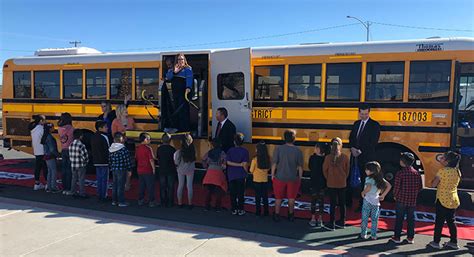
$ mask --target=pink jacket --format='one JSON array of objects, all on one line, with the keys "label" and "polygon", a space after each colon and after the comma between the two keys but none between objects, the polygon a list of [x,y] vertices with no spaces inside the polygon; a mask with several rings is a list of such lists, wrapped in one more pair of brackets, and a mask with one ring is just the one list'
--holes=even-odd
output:
[{"label": "pink jacket", "polygon": [[58,128],[58,132],[60,137],[61,147],[62,150],[66,149],[70,146],[73,141],[73,135],[74,127],[71,125],[66,125]]}]

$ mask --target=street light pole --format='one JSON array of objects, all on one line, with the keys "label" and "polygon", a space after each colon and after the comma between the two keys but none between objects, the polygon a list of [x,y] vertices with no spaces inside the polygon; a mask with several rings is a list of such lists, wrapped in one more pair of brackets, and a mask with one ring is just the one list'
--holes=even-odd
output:
[{"label": "street light pole", "polygon": [[367,41],[369,41],[370,25],[372,24],[368,21],[364,22],[358,18],[356,17],[350,16],[346,16],[346,18],[351,18],[356,20],[360,22],[366,29],[366,33]]}]

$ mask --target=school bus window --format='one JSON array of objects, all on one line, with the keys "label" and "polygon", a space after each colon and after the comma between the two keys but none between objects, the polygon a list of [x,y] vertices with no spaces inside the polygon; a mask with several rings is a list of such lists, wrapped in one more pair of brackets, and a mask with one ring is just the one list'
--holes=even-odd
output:
[{"label": "school bus window", "polygon": [[15,98],[31,98],[31,72],[29,71],[22,71],[20,72],[13,72],[14,97]]},{"label": "school bus window", "polygon": [[301,100],[302,101],[316,101],[320,100],[321,84],[321,64],[309,64],[307,65],[289,65],[289,87],[288,100],[295,101]]},{"label": "school bus window", "polygon": [[254,99],[258,101],[259,100],[267,100],[271,101],[278,100],[283,100],[284,69],[283,65],[279,66],[260,66],[254,68]]},{"label": "school bus window", "polygon": [[217,79],[217,86],[218,98],[221,100],[240,100],[244,98],[245,89],[244,84],[244,74],[241,72],[235,72],[237,73],[232,73],[218,74]]},{"label": "school bus window", "polygon": [[402,101],[403,96],[404,68],[404,62],[379,62],[375,63],[367,63],[367,70],[366,95],[366,101]]},{"label": "school bus window", "polygon": [[142,99],[142,91],[146,90],[145,91],[145,96],[149,99],[154,99],[158,100],[159,80],[159,70],[150,68],[144,68],[140,69],[135,69],[136,93],[136,99]]},{"label": "school bus window", "polygon": [[63,71],[63,98],[66,99],[82,99],[82,87],[83,81],[82,74],[82,70],[69,70],[67,71]]},{"label": "school bus window", "polygon": [[110,99],[123,99],[125,95],[130,94],[132,85],[132,70],[130,69],[111,69],[110,72]]},{"label": "school bus window", "polygon": [[448,61],[414,61],[410,63],[410,72],[409,95],[409,101],[448,101],[449,97],[450,78],[451,70],[451,61],[447,60]]},{"label": "school bus window", "polygon": [[90,99],[105,99],[106,97],[106,70],[87,70],[86,73],[86,90],[87,98]]},{"label": "school bus window", "polygon": [[361,67],[361,63],[339,63],[337,64],[327,64],[327,79],[326,100],[343,101],[359,101],[360,95]]},{"label": "school bus window", "polygon": [[35,71],[34,74],[34,90],[35,98],[52,99],[59,99],[60,87],[60,75],[59,71]]}]

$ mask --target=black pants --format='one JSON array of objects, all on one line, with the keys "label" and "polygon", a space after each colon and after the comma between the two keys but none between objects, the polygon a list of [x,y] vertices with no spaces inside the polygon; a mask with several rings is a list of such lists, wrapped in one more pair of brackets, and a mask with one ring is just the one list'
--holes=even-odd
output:
[{"label": "black pants", "polygon": [[212,195],[215,195],[215,207],[217,208],[221,208],[222,197],[226,194],[225,193],[221,188],[222,187],[214,185],[208,184],[206,184],[205,187],[207,189],[205,201],[205,207],[209,209],[211,207],[211,203]]},{"label": "black pants", "polygon": [[175,77],[172,81],[172,88],[174,107],[175,110],[172,117],[175,123],[175,127],[181,132],[190,132],[190,108],[189,103],[185,100],[186,82],[184,78]]},{"label": "black pants", "polygon": [[139,201],[144,200],[145,194],[145,189],[148,189],[148,196],[149,202],[154,202],[155,200],[155,178],[153,174],[142,174],[144,175],[139,175]]},{"label": "black pants", "polygon": [[346,199],[346,189],[344,188],[328,188],[328,192],[330,197],[330,222],[333,223],[335,222],[335,213],[336,203],[339,207],[340,215],[339,221],[344,222],[345,222],[346,211],[346,207],[345,203]]},{"label": "black pants", "polygon": [[45,160],[43,159],[44,155],[35,155],[35,170],[34,175],[35,181],[39,181],[40,179],[40,175],[42,169],[43,171],[43,176],[46,181],[47,179],[47,168]]},{"label": "black pants", "polygon": [[174,187],[175,181],[176,179],[174,174],[170,175],[161,175],[159,176],[160,184],[160,195],[161,205],[166,206],[172,206],[174,203],[174,195],[175,195],[174,191]]},{"label": "black pants", "polygon": [[396,205],[396,219],[395,224],[394,237],[399,238],[400,238],[402,232],[403,224],[406,215],[407,227],[407,238],[412,239],[414,238],[415,234],[415,216],[414,218],[415,207],[413,206],[409,206],[399,202],[397,202]]},{"label": "black pants", "polygon": [[316,214],[316,205],[318,205],[319,213],[322,216],[324,213],[324,191],[322,190],[318,190],[320,191],[312,192],[311,201],[311,214]]},{"label": "black pants", "polygon": [[255,194],[256,214],[259,215],[261,214],[261,204],[263,201],[264,210],[264,214],[268,216],[269,211],[268,196],[268,182],[254,182]]},{"label": "black pants", "polygon": [[439,243],[441,238],[442,229],[446,220],[449,229],[450,235],[450,242],[455,243],[457,243],[457,228],[454,222],[455,222],[455,210],[457,209],[449,209],[441,205],[441,204],[438,200],[436,203],[436,214],[434,234],[434,242]]},{"label": "black pants", "polygon": [[241,178],[243,179],[236,179],[229,182],[229,186],[231,205],[232,211],[237,210],[243,210],[244,208],[244,199],[245,183],[245,179]]}]

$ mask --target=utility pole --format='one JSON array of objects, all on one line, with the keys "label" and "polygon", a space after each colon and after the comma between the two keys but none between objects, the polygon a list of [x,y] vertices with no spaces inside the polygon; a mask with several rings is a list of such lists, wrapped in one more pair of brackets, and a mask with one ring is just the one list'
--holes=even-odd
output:
[{"label": "utility pole", "polygon": [[77,47],[79,43],[80,45],[81,43],[81,41],[76,41],[78,40],[74,41],[69,42],[69,43],[74,45],[74,47]]},{"label": "utility pole", "polygon": [[356,17],[350,16],[346,16],[346,18],[351,18],[356,20],[360,22],[366,29],[366,34],[367,42],[369,41],[369,37],[370,31],[369,29],[371,24],[369,21],[364,22],[358,18]]}]

